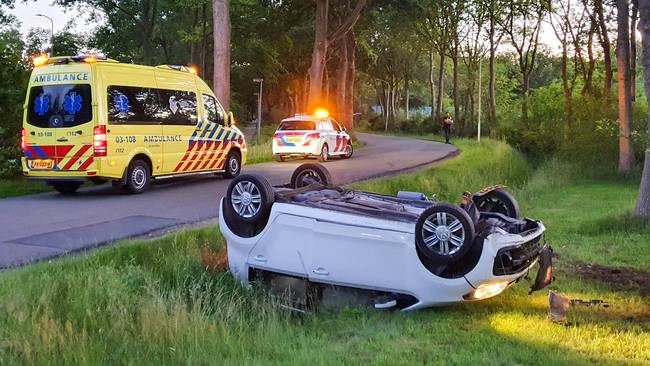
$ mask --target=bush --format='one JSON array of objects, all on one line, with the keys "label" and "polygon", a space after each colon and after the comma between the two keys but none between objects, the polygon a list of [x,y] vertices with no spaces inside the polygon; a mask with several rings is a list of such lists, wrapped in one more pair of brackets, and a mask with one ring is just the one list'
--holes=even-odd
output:
[{"label": "bush", "polygon": [[21,151],[16,147],[3,144],[0,148],[0,177],[11,177],[19,175],[21,172],[21,162],[20,157]]}]

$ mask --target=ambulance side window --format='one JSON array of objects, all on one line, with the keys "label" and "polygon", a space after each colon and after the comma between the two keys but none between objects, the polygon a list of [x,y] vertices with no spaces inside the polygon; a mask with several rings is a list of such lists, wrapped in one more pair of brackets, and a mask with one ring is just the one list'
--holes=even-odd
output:
[{"label": "ambulance side window", "polygon": [[108,119],[110,124],[130,124],[134,125],[151,124],[160,124],[163,116],[158,99],[158,94],[155,89],[148,88],[121,86],[109,86],[107,90],[108,108]]},{"label": "ambulance side window", "polygon": [[184,91],[160,89],[158,91],[161,107],[164,112],[163,115],[163,124],[170,125],[196,125],[198,119],[197,102],[196,94],[189,91]]},{"label": "ambulance side window", "polygon": [[212,123],[223,124],[224,122],[224,118],[223,111],[218,105],[213,97],[209,95],[202,95],[203,105],[204,109],[205,117],[208,121]]}]

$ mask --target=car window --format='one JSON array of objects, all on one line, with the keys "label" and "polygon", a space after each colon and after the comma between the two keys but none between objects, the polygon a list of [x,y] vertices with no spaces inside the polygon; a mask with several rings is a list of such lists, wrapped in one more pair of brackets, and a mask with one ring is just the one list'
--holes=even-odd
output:
[{"label": "car window", "polygon": [[197,121],[197,101],[195,93],[188,91],[184,91],[160,89],[158,91],[160,102],[164,115],[163,124],[174,125],[196,125]]},{"label": "car window", "polygon": [[334,129],[330,121],[322,121],[322,129],[327,130],[332,130]]},{"label": "car window", "polygon": [[339,132],[343,131],[343,129],[340,124],[336,121],[335,120],[331,120],[334,130],[337,130],[335,131]]},{"label": "car window", "polygon": [[73,127],[88,122],[92,119],[92,110],[91,87],[87,84],[65,84],[63,85],[54,85],[36,86],[31,88],[28,106],[28,123],[34,126],[42,128],[58,128]]},{"label": "car window", "polygon": [[282,121],[279,126],[277,130],[283,130],[287,131],[294,130],[315,130],[316,128],[314,121],[294,120],[288,120],[286,121]]},{"label": "car window", "polygon": [[108,117],[109,123],[116,124],[160,124],[166,116],[159,102],[159,97],[156,89],[149,88],[122,86],[109,86],[107,90],[108,112]]},{"label": "car window", "polygon": [[212,96],[208,95],[202,95],[203,107],[205,115],[205,119],[209,122],[214,123],[219,123],[219,116],[217,112],[217,105],[216,101]]}]

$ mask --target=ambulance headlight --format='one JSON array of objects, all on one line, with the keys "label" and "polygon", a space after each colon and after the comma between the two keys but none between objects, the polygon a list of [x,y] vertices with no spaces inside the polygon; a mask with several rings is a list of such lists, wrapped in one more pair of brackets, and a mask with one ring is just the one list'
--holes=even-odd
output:
[{"label": "ambulance headlight", "polygon": [[498,281],[500,282],[495,282],[483,284],[479,286],[471,292],[462,297],[466,300],[480,300],[489,298],[497,295],[501,293],[504,289],[508,287],[509,281]]}]

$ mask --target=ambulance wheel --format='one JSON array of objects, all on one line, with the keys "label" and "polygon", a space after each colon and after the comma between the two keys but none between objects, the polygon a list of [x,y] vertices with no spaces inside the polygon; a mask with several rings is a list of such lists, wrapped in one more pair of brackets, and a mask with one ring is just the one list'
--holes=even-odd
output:
[{"label": "ambulance wheel", "polygon": [[324,162],[328,161],[329,157],[329,151],[328,146],[327,144],[323,144],[320,155],[318,157],[318,161],[320,162]]},{"label": "ambulance wheel", "polygon": [[230,182],[223,201],[223,211],[224,219],[231,230],[237,235],[243,237],[252,237],[260,233],[266,225],[275,197],[274,189],[265,177],[257,174],[245,174],[235,178]]},{"label": "ambulance wheel", "polygon": [[422,213],[416,223],[415,232],[416,250],[432,262],[438,264],[448,264],[456,262],[464,257],[470,250],[474,242],[475,230],[473,222],[466,211],[456,205],[444,204],[438,204],[429,208]]},{"label": "ambulance wheel", "polygon": [[48,183],[58,192],[64,195],[70,195],[75,193],[81,185],[83,183],[79,182],[65,182],[53,181]]},{"label": "ambulance wheel", "polygon": [[345,153],[343,157],[346,159],[351,158],[353,154],[353,146],[351,141],[348,141],[348,143],[345,149]]},{"label": "ambulance wheel", "polygon": [[285,159],[283,155],[279,154],[275,154],[274,156],[274,160],[277,162],[284,162]]},{"label": "ambulance wheel", "polygon": [[517,200],[507,191],[500,189],[496,189],[482,195],[473,197],[473,201],[480,212],[489,212],[500,213],[513,218],[520,218],[520,211]]},{"label": "ambulance wheel", "polygon": [[295,169],[292,175],[290,185],[295,189],[310,185],[316,183],[326,186],[331,186],[333,182],[330,172],[322,165],[314,163],[305,163]]},{"label": "ambulance wheel", "polygon": [[125,182],[124,189],[129,193],[134,194],[138,194],[143,192],[147,190],[150,185],[151,181],[151,169],[148,164],[144,161],[140,159],[136,159],[131,162],[128,168],[127,173],[125,178]]},{"label": "ambulance wheel", "polygon": [[240,174],[241,170],[241,157],[239,151],[231,150],[228,155],[226,161],[224,175],[225,178],[231,179],[236,177]]}]

